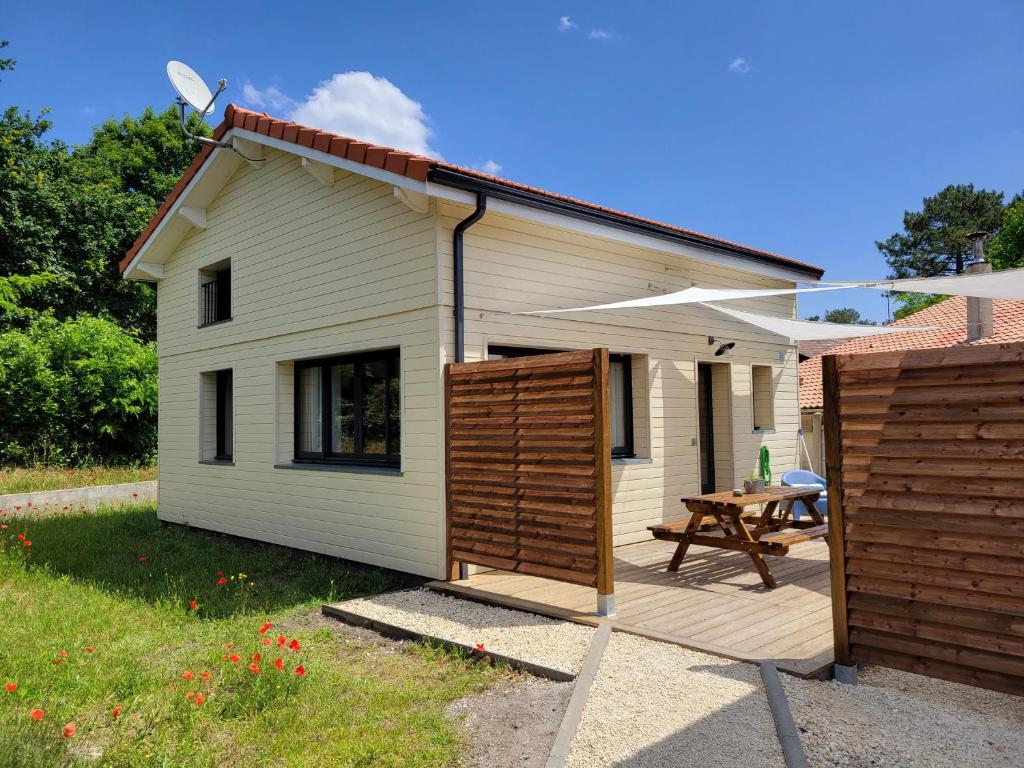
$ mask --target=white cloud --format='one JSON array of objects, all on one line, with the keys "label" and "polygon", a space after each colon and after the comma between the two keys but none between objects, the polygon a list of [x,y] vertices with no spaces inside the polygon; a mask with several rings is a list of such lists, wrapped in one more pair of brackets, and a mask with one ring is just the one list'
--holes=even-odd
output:
[{"label": "white cloud", "polygon": [[592,40],[610,40],[616,35],[613,31],[594,28],[588,33],[588,38]]},{"label": "white cloud", "polygon": [[320,83],[304,101],[295,101],[274,86],[261,90],[247,82],[243,87],[243,101],[254,106],[285,110],[282,116],[298,123],[383,145],[436,158],[441,156],[428,145],[432,132],[428,125],[429,118],[419,103],[413,100],[387,79],[363,71],[338,73]]},{"label": "white cloud", "polygon": [[504,166],[490,158],[485,161],[471,166],[475,169],[491,175],[498,175]]},{"label": "white cloud", "polygon": [[560,16],[558,26],[559,31],[567,31],[578,28],[579,25],[571,20],[569,16]]},{"label": "white cloud", "polygon": [[747,73],[751,70],[751,66],[744,58],[738,57],[733,60],[727,67],[728,71],[733,73],[742,75]]},{"label": "white cloud", "polygon": [[242,97],[246,103],[256,107],[276,110],[287,109],[293,109],[297,103],[275,86],[270,86],[263,90],[257,89],[251,82],[247,81],[243,84]]}]

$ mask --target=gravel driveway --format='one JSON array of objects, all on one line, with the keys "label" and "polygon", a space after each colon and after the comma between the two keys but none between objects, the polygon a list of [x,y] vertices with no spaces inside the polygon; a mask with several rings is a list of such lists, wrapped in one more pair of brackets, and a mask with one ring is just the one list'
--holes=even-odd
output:
[{"label": "gravel driveway", "polygon": [[757,666],[713,656],[619,632],[612,633],[566,763],[569,768],[597,768],[601,766],[687,768],[782,768],[784,761]]},{"label": "gravel driveway", "polygon": [[1024,698],[879,667],[861,668],[858,686],[798,679],[787,675],[780,676],[812,768],[976,768],[1018,768],[1024,764]]}]

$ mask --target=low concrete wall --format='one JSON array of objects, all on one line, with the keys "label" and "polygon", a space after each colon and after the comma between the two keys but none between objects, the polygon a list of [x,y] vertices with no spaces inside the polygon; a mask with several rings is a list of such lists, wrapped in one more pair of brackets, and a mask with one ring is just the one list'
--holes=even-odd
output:
[{"label": "low concrete wall", "polygon": [[157,498],[157,480],[140,482],[75,488],[0,495],[0,509],[10,514],[24,515],[35,509],[44,509],[56,506],[78,509],[83,508],[94,509],[100,505],[118,505],[128,503],[146,503],[155,502]]}]

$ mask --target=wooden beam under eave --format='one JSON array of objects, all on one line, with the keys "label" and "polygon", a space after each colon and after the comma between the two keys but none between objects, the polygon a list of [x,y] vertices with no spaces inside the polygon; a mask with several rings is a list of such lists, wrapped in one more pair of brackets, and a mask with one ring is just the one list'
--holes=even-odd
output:
[{"label": "wooden beam under eave", "polygon": [[205,230],[207,227],[207,217],[205,208],[194,206],[183,205],[178,208],[177,213],[194,227]]},{"label": "wooden beam under eave", "polygon": [[162,280],[164,276],[164,268],[162,264],[146,262],[139,262],[135,266],[133,271],[139,273],[142,278],[147,278],[156,281]]},{"label": "wooden beam under eave", "polygon": [[429,196],[425,194],[395,186],[394,191],[395,197],[402,202],[413,211],[419,213],[424,214],[428,213],[429,207]]},{"label": "wooden beam under eave", "polygon": [[301,166],[323,185],[329,187],[333,185],[335,181],[335,168],[324,163],[303,157],[300,158]]}]

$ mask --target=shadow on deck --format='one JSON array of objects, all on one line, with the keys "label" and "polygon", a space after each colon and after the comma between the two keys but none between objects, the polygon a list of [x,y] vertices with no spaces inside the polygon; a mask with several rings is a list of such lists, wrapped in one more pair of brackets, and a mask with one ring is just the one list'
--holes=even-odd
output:
[{"label": "shadow on deck", "polygon": [[655,540],[615,548],[615,565],[617,616],[608,620],[595,614],[596,596],[594,589],[500,570],[473,574],[468,580],[430,582],[430,588],[472,599],[592,625],[608,621],[616,629],[739,660],[772,660],[781,670],[803,677],[824,676],[833,661],[833,650],[828,547],[822,540],[803,544],[784,557],[767,557],[779,586],[773,590],[764,586],[746,553],[693,546],[676,574],[665,570],[675,545]]}]

